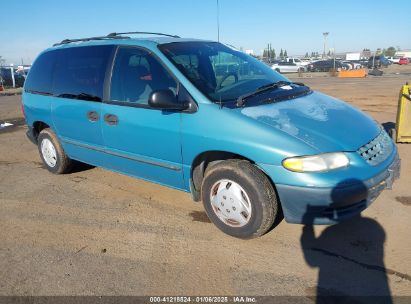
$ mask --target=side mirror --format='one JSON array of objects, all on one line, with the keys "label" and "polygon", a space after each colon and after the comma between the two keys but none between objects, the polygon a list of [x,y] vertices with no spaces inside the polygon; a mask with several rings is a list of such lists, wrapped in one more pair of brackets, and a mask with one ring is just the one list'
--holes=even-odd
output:
[{"label": "side mirror", "polygon": [[180,103],[179,102],[176,95],[169,89],[165,89],[161,90],[153,91],[150,95],[148,101],[149,106],[153,108],[165,110],[186,110],[188,107],[188,105],[183,103],[184,104]]}]

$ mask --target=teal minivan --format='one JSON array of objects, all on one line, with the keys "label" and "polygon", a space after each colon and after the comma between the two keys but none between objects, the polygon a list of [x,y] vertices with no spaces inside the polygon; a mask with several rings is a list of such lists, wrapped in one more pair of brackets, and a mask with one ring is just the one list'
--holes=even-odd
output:
[{"label": "teal minivan", "polygon": [[344,102],[312,90],[304,84],[292,82],[263,63],[229,46],[217,42],[182,38],[170,35],[153,33],[154,38],[132,38],[141,32],[129,32],[82,39],[67,39],[42,52],[35,61],[24,85],[23,104],[30,139],[37,144],[42,160],[50,172],[58,174],[69,172],[74,161],[87,163],[191,193],[194,201],[202,201],[209,218],[223,232],[239,238],[250,238],[260,236],[269,230],[282,215],[289,223],[326,224],[337,223],[360,213],[386,188],[399,176],[400,162],[395,145],[384,129],[366,114]]}]

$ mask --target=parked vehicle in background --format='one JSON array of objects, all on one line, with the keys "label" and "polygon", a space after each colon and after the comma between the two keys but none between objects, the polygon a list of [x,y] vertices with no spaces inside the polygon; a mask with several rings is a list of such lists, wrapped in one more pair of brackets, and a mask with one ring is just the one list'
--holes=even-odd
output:
[{"label": "parked vehicle in background", "polygon": [[381,55],[376,55],[378,56],[371,56],[368,61],[368,68],[373,68],[388,67],[391,63],[385,56]]},{"label": "parked vehicle in background", "polygon": [[335,60],[320,60],[307,65],[307,70],[311,72],[329,72],[330,70],[335,68],[338,72],[339,71],[344,68],[343,64],[339,61]]},{"label": "parked vehicle in background", "polygon": [[386,57],[390,62],[398,64],[400,60],[401,57],[397,56],[389,56],[391,57]]},{"label": "parked vehicle in background", "polygon": [[3,67],[1,68],[0,69],[0,75],[3,79],[3,85],[8,87],[12,87],[13,85],[13,80],[12,71],[14,75],[15,88],[16,87],[23,87],[25,80],[25,76],[15,72],[17,71],[12,68],[8,67],[5,68]]},{"label": "parked vehicle in background", "polygon": [[295,63],[284,61],[272,65],[272,69],[280,73],[290,73],[305,72],[306,70],[306,68],[304,66],[295,64]]},{"label": "parked vehicle in background", "polygon": [[367,67],[368,65],[368,59],[361,59],[357,61],[356,62],[360,64],[361,64],[362,67]]},{"label": "parked vehicle in background", "polygon": [[265,59],[261,59],[262,62],[270,66],[270,67],[274,64],[281,62],[281,60],[273,59],[269,59],[263,58]]},{"label": "parked vehicle in background", "polygon": [[304,65],[308,65],[309,64],[313,61],[316,61],[311,59],[311,58],[301,58],[302,63],[304,63]]},{"label": "parked vehicle in background", "polygon": [[343,64],[349,65],[348,66],[350,70],[354,69],[358,69],[362,68],[362,65],[360,63],[352,61],[342,61],[342,65]]},{"label": "parked vehicle in background", "polygon": [[305,66],[309,64],[309,62],[305,61],[300,60],[302,59],[294,58],[286,58],[284,61],[291,63],[293,63],[299,66]]},{"label": "parked vehicle in background", "polygon": [[405,65],[409,64],[409,62],[408,58],[402,57],[401,59],[400,57],[398,64],[401,65]]}]

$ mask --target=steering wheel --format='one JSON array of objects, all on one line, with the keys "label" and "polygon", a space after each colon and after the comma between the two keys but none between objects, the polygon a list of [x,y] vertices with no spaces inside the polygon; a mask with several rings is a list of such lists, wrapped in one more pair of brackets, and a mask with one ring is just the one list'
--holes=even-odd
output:
[{"label": "steering wheel", "polygon": [[221,79],[217,85],[217,90],[221,89],[222,87],[223,82],[229,77],[232,76],[235,78],[235,83],[238,82],[238,76],[236,72],[226,72],[222,77]]}]

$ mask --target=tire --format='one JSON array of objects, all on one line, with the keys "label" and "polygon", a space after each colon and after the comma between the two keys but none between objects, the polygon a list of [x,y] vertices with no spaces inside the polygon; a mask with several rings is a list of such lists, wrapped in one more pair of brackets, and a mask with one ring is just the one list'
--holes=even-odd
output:
[{"label": "tire", "polygon": [[[267,232],[272,226],[279,213],[279,205],[275,191],[268,178],[256,167],[249,162],[244,160],[226,160],[210,166],[206,171],[201,190],[202,199],[205,210],[210,220],[223,232],[234,237],[244,239],[248,239],[258,237]],[[242,222],[233,220],[234,217],[240,218]],[[239,200],[236,194],[240,194],[242,198]],[[226,218],[227,214],[233,218]]]},{"label": "tire", "polygon": [[394,142],[395,144],[397,140],[397,132],[395,127],[393,128],[391,128],[389,134]]},{"label": "tire", "polygon": [[72,166],[73,161],[66,155],[63,149],[54,132],[51,129],[47,128],[41,131],[38,137],[38,149],[42,160],[47,169],[51,172],[55,174],[63,174],[69,172]]},{"label": "tire", "polygon": [[281,73],[279,68],[276,68],[275,71],[279,73]]}]

